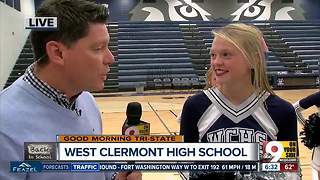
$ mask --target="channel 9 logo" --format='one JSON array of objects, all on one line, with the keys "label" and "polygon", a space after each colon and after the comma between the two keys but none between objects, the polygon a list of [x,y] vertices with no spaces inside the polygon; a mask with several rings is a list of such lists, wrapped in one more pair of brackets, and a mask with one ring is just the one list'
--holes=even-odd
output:
[{"label": "channel 9 logo", "polygon": [[297,159],[297,142],[295,141],[271,141],[267,142],[263,142],[263,157],[262,161],[265,162],[279,162],[290,161],[290,162],[298,160]]}]

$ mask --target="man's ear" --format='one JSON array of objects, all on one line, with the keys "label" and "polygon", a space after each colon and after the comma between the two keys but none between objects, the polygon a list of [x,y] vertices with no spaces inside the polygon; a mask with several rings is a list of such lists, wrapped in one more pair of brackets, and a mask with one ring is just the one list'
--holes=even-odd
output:
[{"label": "man's ear", "polygon": [[55,41],[50,41],[46,43],[46,49],[49,63],[50,62],[58,65],[62,65],[64,64],[63,53],[62,53],[65,47],[62,43]]}]

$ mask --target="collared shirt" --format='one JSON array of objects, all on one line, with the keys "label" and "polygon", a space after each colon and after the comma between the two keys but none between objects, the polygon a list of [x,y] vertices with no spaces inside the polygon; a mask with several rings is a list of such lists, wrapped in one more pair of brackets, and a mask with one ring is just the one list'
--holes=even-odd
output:
[{"label": "collared shirt", "polygon": [[63,108],[53,101],[49,99],[38,90],[28,83],[21,77],[7,89],[3,90],[0,94],[0,141],[2,146],[0,156],[0,179],[3,180],[87,180],[111,180],[112,172],[90,172],[86,173],[78,172],[66,173],[54,172],[32,173],[11,173],[9,166],[11,161],[24,161],[24,142],[57,142],[57,135],[73,135],[85,134],[100,135],[102,132],[102,126],[101,115],[93,96],[88,92],[84,91],[76,98],[76,106],[85,108],[80,117],[73,111]]},{"label": "collared shirt", "polygon": [[65,108],[75,112],[78,116],[81,116],[81,110],[77,109],[76,106],[76,102],[75,100],[79,95],[74,96],[74,100],[70,102],[67,97],[64,93],[56,89],[40,79],[34,74],[34,68],[36,64],[36,62],[35,62],[26,69],[23,79],[25,81],[36,89],[55,102],[59,105]]}]

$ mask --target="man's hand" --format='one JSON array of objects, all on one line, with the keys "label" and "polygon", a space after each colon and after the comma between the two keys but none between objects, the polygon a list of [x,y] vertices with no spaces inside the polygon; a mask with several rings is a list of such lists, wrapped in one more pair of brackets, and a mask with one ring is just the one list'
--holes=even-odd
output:
[{"label": "man's hand", "polygon": [[132,172],[120,172],[116,175],[115,180],[142,180],[142,173],[139,171],[134,171]]}]

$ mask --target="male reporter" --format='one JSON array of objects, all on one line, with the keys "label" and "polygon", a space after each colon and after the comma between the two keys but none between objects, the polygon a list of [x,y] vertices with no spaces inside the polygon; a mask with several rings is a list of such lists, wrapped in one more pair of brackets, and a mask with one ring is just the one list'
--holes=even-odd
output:
[{"label": "male reporter", "polygon": [[[104,173],[10,173],[9,161],[23,161],[23,150],[24,142],[55,142],[57,134],[98,134],[102,132],[101,118],[99,110],[92,95],[87,91],[95,91],[102,90],[109,71],[109,67],[115,60],[108,47],[110,37],[106,25],[108,13],[105,7],[86,0],[45,0],[36,12],[36,16],[43,17],[57,17],[58,29],[46,31],[31,31],[31,39],[34,51],[35,62],[26,70],[25,74],[16,81],[12,85],[1,92],[0,97],[0,141],[2,146],[0,156],[0,180],[9,180],[25,179],[36,180],[44,179],[49,180],[57,179],[64,180],[80,180],[89,179],[102,180],[106,178]],[[115,174],[114,179],[141,179],[141,172]],[[111,179],[111,175],[107,178]]]}]

